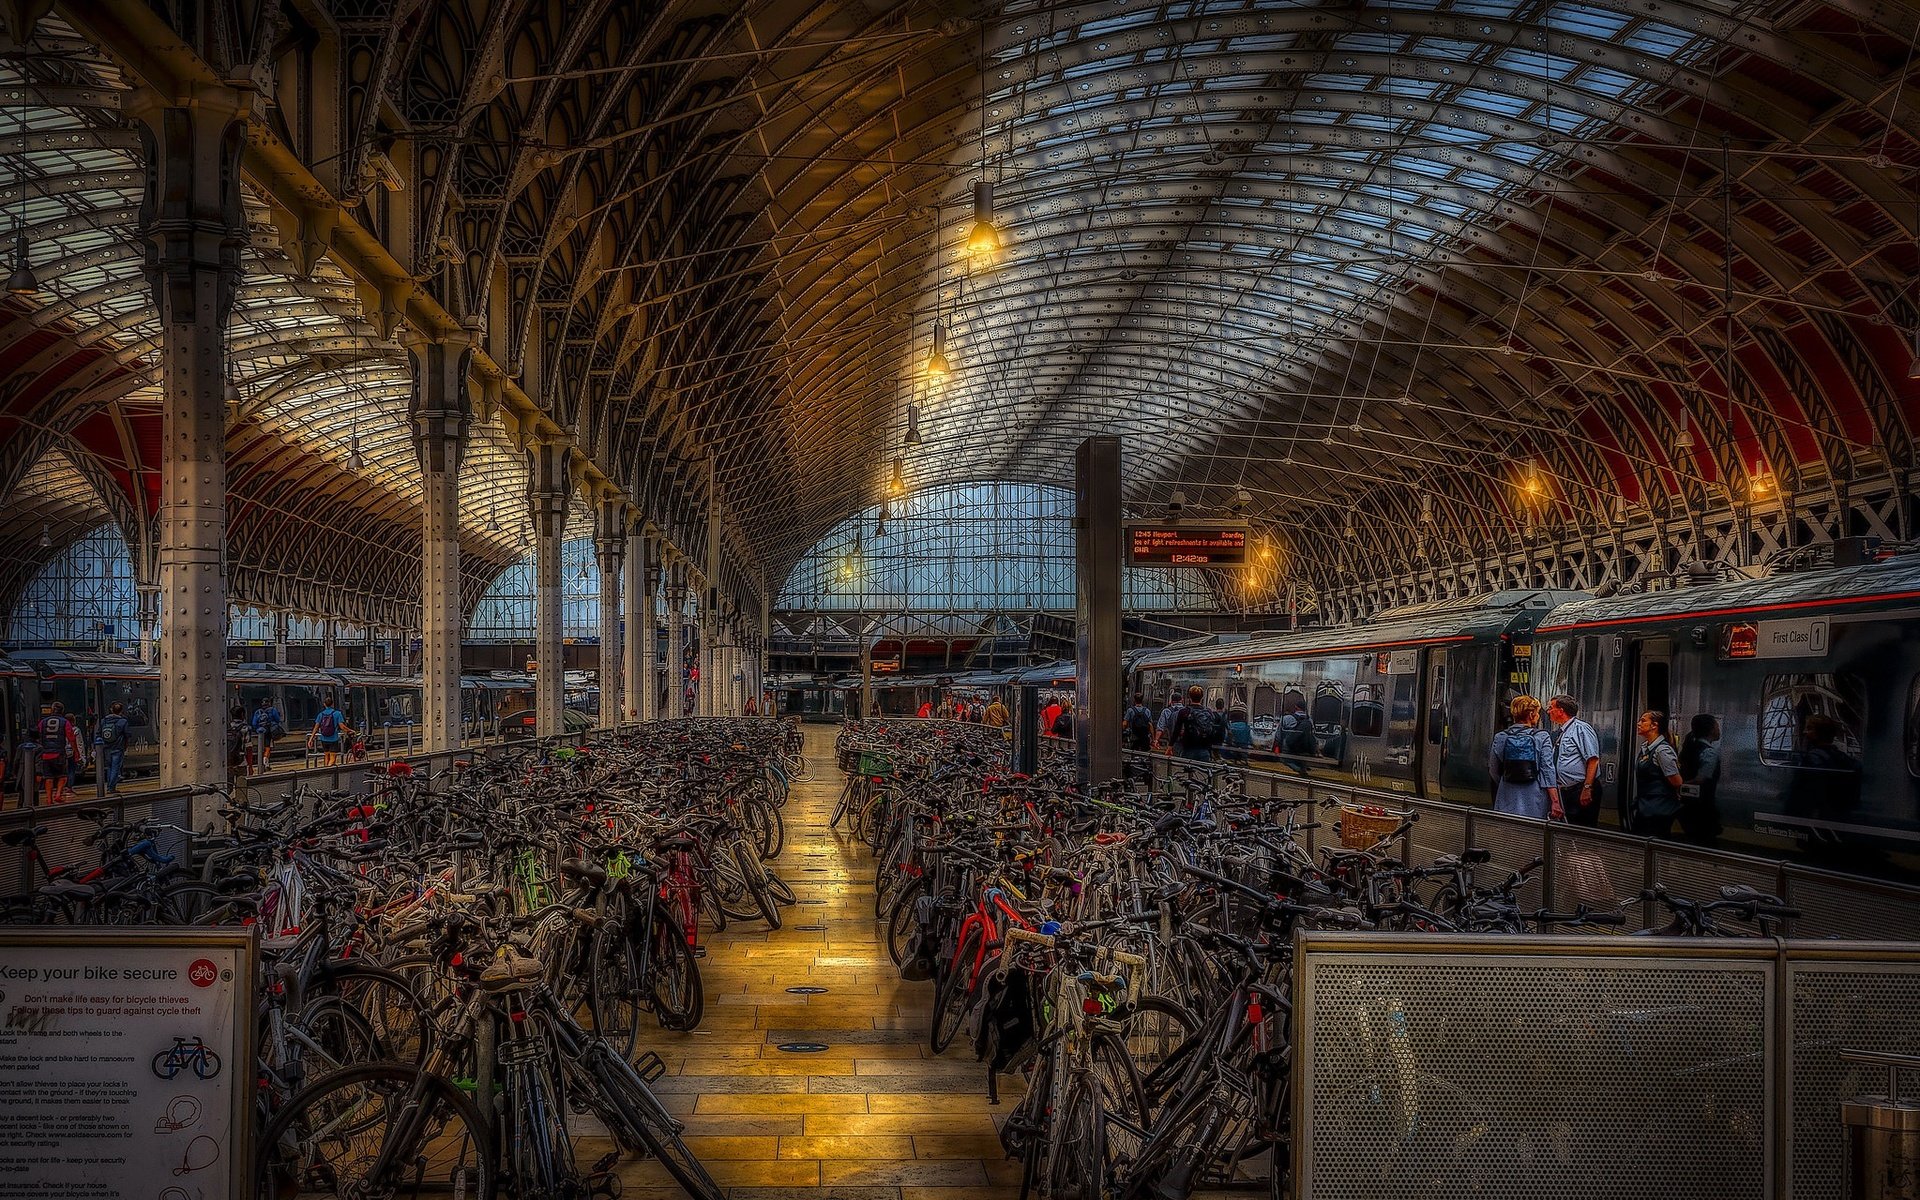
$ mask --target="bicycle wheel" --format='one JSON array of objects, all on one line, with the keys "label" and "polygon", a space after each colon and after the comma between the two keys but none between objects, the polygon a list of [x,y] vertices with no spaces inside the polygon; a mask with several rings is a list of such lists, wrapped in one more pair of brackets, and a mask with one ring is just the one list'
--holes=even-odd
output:
[{"label": "bicycle wheel", "polygon": [[919,898],[926,892],[925,878],[915,878],[902,888],[894,904],[887,921],[887,945],[890,956],[896,967],[904,964],[907,947],[917,928],[917,910]]},{"label": "bicycle wheel", "polygon": [[704,997],[698,964],[680,926],[663,906],[656,905],[653,914],[648,952],[649,993],[656,1019],[663,1028],[684,1032],[697,1027],[703,1015]]},{"label": "bicycle wheel", "polygon": [[400,1063],[371,1063],[351,1067],[296,1094],[265,1128],[257,1144],[254,1200],[291,1200],[295,1197],[463,1195],[478,1200],[493,1198],[492,1158],[484,1119],[470,1100],[449,1082]]},{"label": "bicycle wheel", "polygon": [[745,880],[750,894],[761,918],[765,920],[772,931],[781,928],[782,921],[778,904],[774,899],[767,884],[763,867],[750,844],[744,841],[737,841],[733,849],[734,857]]},{"label": "bicycle wheel", "polygon": [[1145,1079],[1176,1053],[1198,1027],[1197,1020],[1180,1005],[1160,997],[1145,997],[1138,1004],[1125,1029],[1124,1044],[1138,1078]]},{"label": "bicycle wheel", "polygon": [[310,995],[318,988],[334,995],[365,1019],[374,1039],[369,1052],[361,1061],[378,1060],[421,1063],[432,1044],[432,1025],[414,988],[401,973],[366,963],[347,962],[325,970],[308,989]]},{"label": "bicycle wheel", "polygon": [[797,896],[786,882],[771,870],[763,865],[762,872],[769,892],[778,904],[785,906],[797,905]]},{"label": "bicycle wheel", "polygon": [[769,800],[759,796],[749,796],[742,806],[754,833],[754,842],[762,859],[772,859],[779,855],[784,846],[784,824],[780,812]]},{"label": "bicycle wheel", "polygon": [[606,1047],[597,1045],[588,1048],[585,1064],[591,1083],[582,1096],[626,1150],[647,1153],[656,1158],[686,1193],[697,1200],[724,1200],[724,1193],[681,1139],[681,1127],[667,1112],[628,1061],[615,1057]]},{"label": "bicycle wheel", "polygon": [[713,856],[709,884],[705,890],[728,920],[751,921],[760,915],[744,874],[734,856],[724,848],[716,847]]},{"label": "bicycle wheel", "polygon": [[640,950],[631,939],[625,922],[603,921],[595,931],[590,957],[591,965],[589,1004],[595,1031],[623,1056],[631,1056],[636,1041],[641,1002],[639,988],[641,979]]},{"label": "bicycle wheel", "polygon": [[930,1042],[934,1053],[944,1052],[958,1033],[975,995],[974,960],[980,949],[984,935],[982,925],[971,925],[960,944],[957,957],[945,960],[954,967],[943,972],[936,989]]},{"label": "bicycle wheel", "polygon": [[164,1080],[173,1080],[185,1066],[175,1055],[175,1050],[170,1048],[156,1054],[152,1061],[152,1071],[158,1077]]},{"label": "bicycle wheel", "polygon": [[1048,1195],[1054,1200],[1106,1200],[1109,1194],[1110,1178],[1101,1085],[1097,1074],[1079,1076],[1070,1081],[1062,1110],[1054,1115],[1053,1137],[1049,1138]]}]

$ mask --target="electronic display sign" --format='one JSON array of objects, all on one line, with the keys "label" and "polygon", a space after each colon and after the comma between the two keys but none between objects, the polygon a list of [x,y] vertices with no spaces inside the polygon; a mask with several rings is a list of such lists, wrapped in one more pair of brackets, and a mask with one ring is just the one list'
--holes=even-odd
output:
[{"label": "electronic display sign", "polygon": [[1126,564],[1130,566],[1161,567],[1229,567],[1245,565],[1247,559],[1248,533],[1246,525],[1211,525],[1176,523],[1129,523],[1126,528]]}]

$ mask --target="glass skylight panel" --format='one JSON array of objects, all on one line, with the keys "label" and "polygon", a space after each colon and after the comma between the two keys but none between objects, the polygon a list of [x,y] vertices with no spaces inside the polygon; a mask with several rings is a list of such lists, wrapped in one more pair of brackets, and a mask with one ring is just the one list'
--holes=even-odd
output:
[{"label": "glass skylight panel", "polygon": [[1322,90],[1331,93],[1360,93],[1372,90],[1371,85],[1377,77],[1369,75],[1342,73],[1323,73],[1310,76],[1299,86],[1301,91],[1309,93]]},{"label": "glass skylight panel", "polygon": [[1469,87],[1461,89],[1453,98],[1453,102],[1461,106],[1478,111],[1498,114],[1504,116],[1517,116],[1535,102],[1526,97]]},{"label": "glass skylight panel", "polygon": [[1578,4],[1558,4],[1549,8],[1542,19],[1551,28],[1573,32],[1599,40],[1609,40],[1629,23],[1630,17],[1619,12]]},{"label": "glass skylight panel", "polygon": [[1629,47],[1664,58],[1672,58],[1695,39],[1686,31],[1652,21],[1643,21],[1627,33],[1623,41]]},{"label": "glass skylight panel", "polygon": [[1621,97],[1645,82],[1634,77],[1605,67],[1589,65],[1582,71],[1577,85],[1584,90],[1617,99]]}]

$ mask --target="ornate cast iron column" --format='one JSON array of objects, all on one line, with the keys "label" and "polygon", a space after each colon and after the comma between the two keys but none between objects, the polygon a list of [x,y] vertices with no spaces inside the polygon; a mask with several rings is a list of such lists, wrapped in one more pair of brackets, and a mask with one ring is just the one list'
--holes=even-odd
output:
[{"label": "ornate cast iron column", "polygon": [[421,619],[424,748],[430,752],[457,748],[461,730],[461,550],[459,542],[459,473],[474,415],[468,377],[472,358],[471,338],[463,332],[437,340],[415,339],[408,344],[414,361],[414,381],[409,414],[422,476],[423,534],[423,577]]}]

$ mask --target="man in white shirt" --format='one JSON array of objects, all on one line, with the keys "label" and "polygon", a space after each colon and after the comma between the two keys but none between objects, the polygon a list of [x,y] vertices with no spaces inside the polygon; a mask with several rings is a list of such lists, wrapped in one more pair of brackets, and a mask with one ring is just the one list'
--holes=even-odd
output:
[{"label": "man in white shirt", "polygon": [[1555,750],[1555,774],[1562,781],[1560,790],[1568,823],[1595,826],[1599,820],[1599,806],[1596,779],[1600,760],[1597,733],[1590,724],[1578,719],[1579,704],[1572,696],[1558,695],[1551,699],[1548,706]]}]

